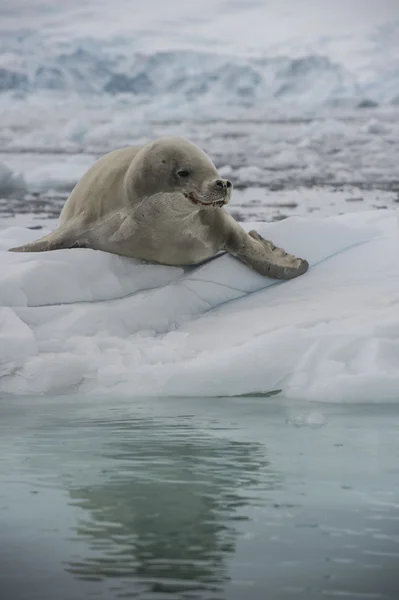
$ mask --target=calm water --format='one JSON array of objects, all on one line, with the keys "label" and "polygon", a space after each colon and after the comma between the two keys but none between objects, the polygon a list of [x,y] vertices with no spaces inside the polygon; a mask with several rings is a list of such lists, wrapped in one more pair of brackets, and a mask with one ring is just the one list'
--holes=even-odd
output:
[{"label": "calm water", "polygon": [[1,398],[0,406],[0,600],[82,600],[86,598],[104,598],[248,600],[317,599],[332,598],[399,599],[399,406],[376,406],[298,405],[280,398],[192,399],[100,399],[76,396],[53,398]]}]

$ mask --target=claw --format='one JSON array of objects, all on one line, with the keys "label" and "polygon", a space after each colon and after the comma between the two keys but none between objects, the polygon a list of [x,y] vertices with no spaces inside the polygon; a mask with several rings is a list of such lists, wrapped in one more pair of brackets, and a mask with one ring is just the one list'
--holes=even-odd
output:
[{"label": "claw", "polygon": [[253,230],[249,232],[250,236],[260,242],[264,247],[266,251],[265,254],[265,269],[269,277],[282,280],[287,280],[295,278],[307,272],[309,268],[309,263],[304,259],[300,258],[288,253],[282,248],[276,247],[271,241],[266,240],[255,231]]},{"label": "claw", "polygon": [[[264,239],[259,233],[254,230],[250,230],[249,235],[255,239],[262,242],[268,246],[272,251],[276,250],[277,248],[272,242]],[[286,252],[282,249],[279,249],[284,252]]]},{"label": "claw", "polygon": [[297,264],[290,266],[284,266],[276,264],[270,263],[268,267],[268,276],[275,279],[280,280],[288,280],[293,279],[302,275],[306,273],[309,268],[309,264],[306,260],[302,259],[296,259]]}]

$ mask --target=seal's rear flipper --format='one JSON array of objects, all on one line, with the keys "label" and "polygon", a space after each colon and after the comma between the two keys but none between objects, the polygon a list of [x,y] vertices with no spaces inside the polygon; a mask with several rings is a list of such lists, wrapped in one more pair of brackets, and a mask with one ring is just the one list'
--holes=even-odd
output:
[{"label": "seal's rear flipper", "polygon": [[60,229],[55,231],[33,242],[22,246],[9,249],[10,252],[40,252],[71,248],[80,248],[87,247],[83,242],[81,243],[74,239],[70,232]]}]

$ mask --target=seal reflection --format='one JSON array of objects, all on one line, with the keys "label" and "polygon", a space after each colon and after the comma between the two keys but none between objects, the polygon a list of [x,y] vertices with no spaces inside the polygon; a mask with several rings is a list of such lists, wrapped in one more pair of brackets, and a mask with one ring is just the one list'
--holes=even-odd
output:
[{"label": "seal reflection", "polygon": [[102,462],[108,466],[101,471],[98,482],[70,489],[70,496],[75,504],[87,511],[87,516],[76,529],[77,536],[84,539],[92,554],[68,564],[67,569],[78,578],[89,579],[117,578],[125,595],[128,589],[135,595],[172,594],[174,598],[190,591],[190,597],[203,597],[204,591],[212,592],[212,598],[222,598],[224,586],[229,577],[227,566],[228,556],[235,551],[238,521],[246,518],[239,509],[256,503],[257,491],[259,487],[259,502],[265,490],[279,488],[279,478],[273,471],[265,455],[265,448],[261,444],[236,441],[210,435],[195,428],[190,419],[158,423],[156,419],[143,418],[120,423],[115,431],[115,423],[102,423],[105,444],[102,450]]}]

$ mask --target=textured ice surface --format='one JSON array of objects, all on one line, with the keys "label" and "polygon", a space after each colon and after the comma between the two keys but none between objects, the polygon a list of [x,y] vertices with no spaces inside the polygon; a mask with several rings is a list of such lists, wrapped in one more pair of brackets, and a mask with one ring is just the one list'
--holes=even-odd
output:
[{"label": "textured ice surface", "polygon": [[22,175],[16,173],[6,165],[0,161],[0,197],[7,197],[16,195],[20,195],[26,192],[26,183]]},{"label": "textured ice surface", "polygon": [[[19,0],[0,9],[0,110],[2,129],[0,140],[2,147],[73,148],[118,144],[153,135],[148,120],[230,119],[255,116],[261,121],[291,114],[312,117],[323,108],[350,107],[397,106],[399,102],[398,48],[399,10],[396,0],[381,0],[377,6],[373,0],[364,0],[360,12],[357,0],[337,3],[332,0],[272,1],[201,0],[194,2],[150,0],[144,8],[142,0],[123,1],[91,0],[83,6],[75,0],[65,3],[42,0]],[[276,158],[277,165],[292,160],[284,153]],[[373,134],[383,133],[378,122]]]},{"label": "textured ice surface", "polygon": [[[7,149],[0,158],[14,173],[22,172],[29,191],[70,190],[98,156],[114,148],[143,143],[160,135],[184,135],[204,149],[219,168],[222,175],[229,178],[236,187],[258,186],[271,188],[347,184],[369,188],[385,188],[397,190],[399,178],[399,109],[373,109],[373,116],[367,111],[348,111],[335,118],[314,117],[295,121],[278,121],[274,112],[252,119],[229,120],[227,114],[214,121],[203,123],[197,121],[198,113],[194,112],[188,121],[154,122],[149,118],[139,123],[140,115],[134,114],[129,106],[120,107],[106,104],[90,112],[81,99],[75,108],[66,102],[62,108],[56,103],[32,103],[36,121],[32,123],[26,103],[8,105],[3,114],[1,137],[5,136],[2,147]],[[71,140],[68,122],[73,118],[82,136],[78,141]],[[76,110],[79,115],[79,123],[74,116]]]},{"label": "textured ice surface", "polygon": [[280,104],[289,98],[316,105],[347,98],[394,102],[399,91],[399,81],[396,67],[399,14],[395,0],[380,0],[378,7],[370,0],[365,1],[360,15],[356,0],[337,5],[333,0],[286,2],[202,0],[193,4],[174,0],[166,5],[159,0],[151,0],[145,8],[140,0],[130,2],[90,1],[82,8],[75,0],[67,4],[20,0],[14,5],[1,10],[2,40],[0,47],[0,91],[16,90],[23,94],[40,90],[100,94],[126,93],[136,96],[158,97],[158,103],[170,102],[169,96],[190,101],[201,98],[224,96],[224,101],[247,105],[276,98]]},{"label": "textured ice surface", "polygon": [[[22,173],[29,191],[69,190],[98,155],[123,145],[140,144],[163,134],[184,135],[201,146],[236,184],[258,186],[337,184],[397,186],[399,158],[399,6],[396,0],[363,0],[361,11],[357,0],[336,3],[332,0],[281,0],[277,1],[203,0],[193,2],[150,0],[144,5],[141,0],[88,0],[83,8],[77,0],[61,3],[48,0],[19,0],[0,8],[0,153],[0,160],[14,173]],[[47,153],[41,164],[33,153]]]},{"label": "textured ice surface", "polygon": [[35,254],[17,254],[5,252],[8,247],[37,238],[38,232],[16,227],[0,231],[0,374],[0,391],[14,393],[37,393],[78,390],[85,391],[113,390],[127,395],[233,395],[282,389],[288,397],[338,401],[396,401],[399,397],[399,279],[397,218],[394,211],[374,211],[325,219],[293,218],[274,224],[254,224],[258,231],[286,249],[308,259],[312,267],[306,275],[290,282],[279,283],[263,278],[226,254],[198,268],[181,269],[147,264],[99,252],[78,249]]}]

